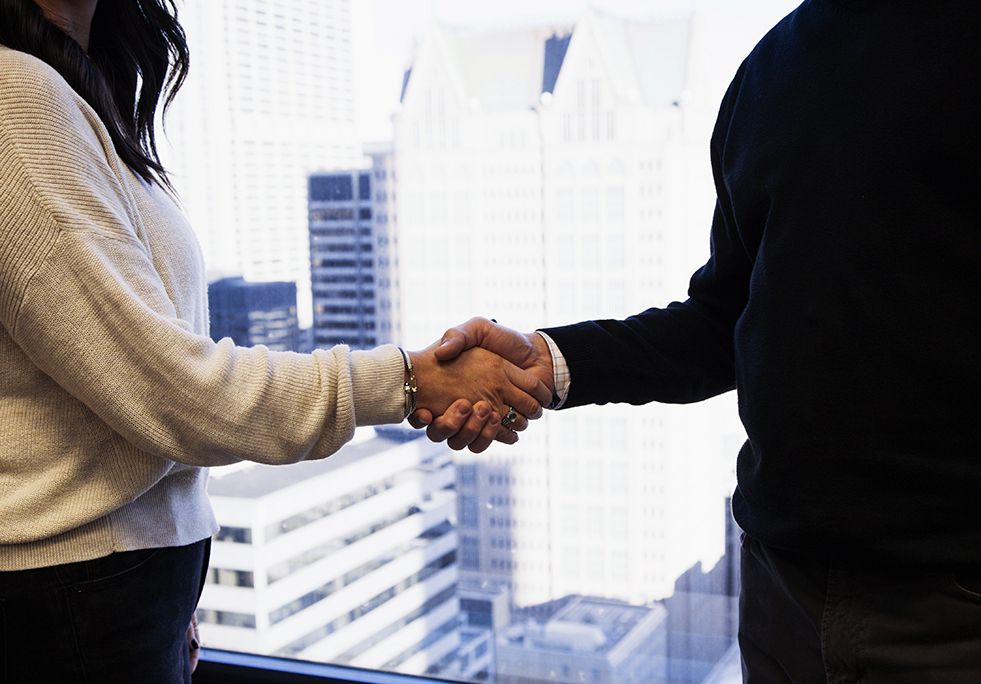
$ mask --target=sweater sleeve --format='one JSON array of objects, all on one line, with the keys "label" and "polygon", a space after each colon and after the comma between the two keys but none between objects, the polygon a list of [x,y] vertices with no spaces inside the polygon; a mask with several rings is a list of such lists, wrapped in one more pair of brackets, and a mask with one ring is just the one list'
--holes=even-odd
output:
[{"label": "sweater sleeve", "polygon": [[0,81],[0,322],[34,364],[134,446],[160,457],[194,465],[213,465],[242,460],[279,464],[327,456],[351,438],[355,427],[403,420],[402,357],[393,345],[355,353],[343,346],[307,355],[237,347],[227,339],[217,343],[195,332],[178,315],[137,231],[132,206],[104,138],[90,119],[94,115],[51,75],[34,68]]},{"label": "sweater sleeve", "polygon": [[738,233],[723,175],[723,156],[732,106],[738,95],[742,71],[741,67],[723,100],[711,143],[711,154],[717,197],[711,233],[711,253],[708,262],[692,276],[686,301],[673,302],[664,308],[652,308],[623,320],[596,320],[542,330],[557,344],[567,362],[571,381],[568,397],[561,408],[615,402],[642,404],[654,401],[691,404],[735,388],[734,353],[734,328],[747,302],[753,258]]}]

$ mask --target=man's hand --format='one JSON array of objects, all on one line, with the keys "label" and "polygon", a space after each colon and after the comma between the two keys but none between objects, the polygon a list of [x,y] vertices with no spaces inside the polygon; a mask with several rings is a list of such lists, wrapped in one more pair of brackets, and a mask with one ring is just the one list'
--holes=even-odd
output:
[{"label": "man's hand", "polygon": [[[481,347],[497,354],[539,379],[549,391],[549,399],[542,404],[547,405],[554,390],[554,376],[551,354],[544,339],[537,333],[524,334],[497,324],[487,319],[477,317],[446,331],[434,351],[435,358],[444,361],[452,360],[468,349]],[[491,421],[499,424],[499,416],[492,412],[484,418],[476,406],[472,412],[465,402],[454,404],[454,410],[436,417],[423,406],[409,417],[410,424],[417,428],[427,427],[427,436],[434,441],[447,440],[451,448],[462,448],[467,445],[466,439],[476,434],[480,435],[479,439],[469,442],[471,451],[478,453],[486,449],[492,439],[512,444],[517,438],[510,430],[500,429],[494,437],[489,438]],[[528,423],[520,422],[520,429],[524,429]]]},{"label": "man's hand", "polygon": [[554,375],[551,354],[543,337],[537,333],[521,333],[481,317],[475,317],[463,324],[449,329],[443,335],[434,353],[438,359],[444,361],[453,359],[466,350],[475,347],[481,347],[502,357],[519,367],[530,372],[540,379],[550,391],[554,391]]},{"label": "man's hand", "polygon": [[[449,445],[456,450],[469,446],[473,452],[481,451],[495,439],[510,443],[517,440],[516,432],[525,429],[528,420],[542,416],[542,406],[551,401],[551,390],[534,374],[485,349],[476,347],[460,351],[444,361],[436,358],[435,349],[442,344],[442,340],[423,351],[409,353],[418,382],[417,411],[428,417],[427,425],[434,422],[432,416],[440,416],[438,426],[429,428],[429,436],[437,442],[450,437]],[[510,429],[501,426],[501,416],[513,407],[520,416]],[[410,421],[416,427],[423,426],[414,416]]]}]

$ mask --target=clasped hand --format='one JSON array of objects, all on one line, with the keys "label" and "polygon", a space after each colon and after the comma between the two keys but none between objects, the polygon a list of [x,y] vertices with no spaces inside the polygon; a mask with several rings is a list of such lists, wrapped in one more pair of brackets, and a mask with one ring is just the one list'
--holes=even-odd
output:
[{"label": "clasped hand", "polygon": [[[447,330],[440,341],[422,351],[410,353],[418,384],[417,409],[408,419],[415,428],[427,427],[427,436],[436,443],[445,440],[455,450],[468,448],[475,453],[483,451],[495,440],[510,444],[518,440],[517,433],[527,428],[529,419],[538,419],[542,414],[542,408],[551,402],[554,385],[551,355],[543,338],[536,333],[520,333],[483,318],[474,318],[461,325]],[[502,418],[512,406],[519,416],[511,426],[502,426]]]}]

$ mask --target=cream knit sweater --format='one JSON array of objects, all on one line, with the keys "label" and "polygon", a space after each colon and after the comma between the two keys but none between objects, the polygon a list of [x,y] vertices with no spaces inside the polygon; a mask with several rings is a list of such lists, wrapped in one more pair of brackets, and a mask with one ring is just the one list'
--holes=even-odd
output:
[{"label": "cream knit sweater", "polygon": [[139,181],[122,162],[97,115],[51,67],[29,55],[0,47],[0,570],[25,569],[95,558],[115,551],[188,544],[213,534],[217,528],[206,494],[207,466],[245,460],[278,464],[327,457],[352,437],[355,427],[403,420],[403,361],[394,345],[357,353],[341,347],[305,355],[234,346],[228,338],[216,344],[207,337],[206,281],[197,242],[181,213],[164,191]]}]

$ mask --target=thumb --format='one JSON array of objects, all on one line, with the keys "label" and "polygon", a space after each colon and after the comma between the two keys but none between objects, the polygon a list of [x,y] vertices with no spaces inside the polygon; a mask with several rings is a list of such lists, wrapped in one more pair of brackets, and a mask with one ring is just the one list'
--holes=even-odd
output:
[{"label": "thumb", "polygon": [[434,418],[433,414],[428,410],[424,408],[420,408],[408,416],[407,420],[412,427],[416,429],[421,429],[428,426],[433,422]]},{"label": "thumb", "polygon": [[436,358],[441,361],[448,361],[455,358],[472,345],[468,345],[466,335],[458,329],[454,328],[446,331],[443,336],[440,343],[434,351]]},{"label": "thumb", "polygon": [[488,328],[492,323],[485,318],[475,317],[463,324],[449,329],[443,335],[440,343],[433,352],[438,361],[448,361],[455,358],[468,349],[481,344],[481,338],[485,336]]}]

